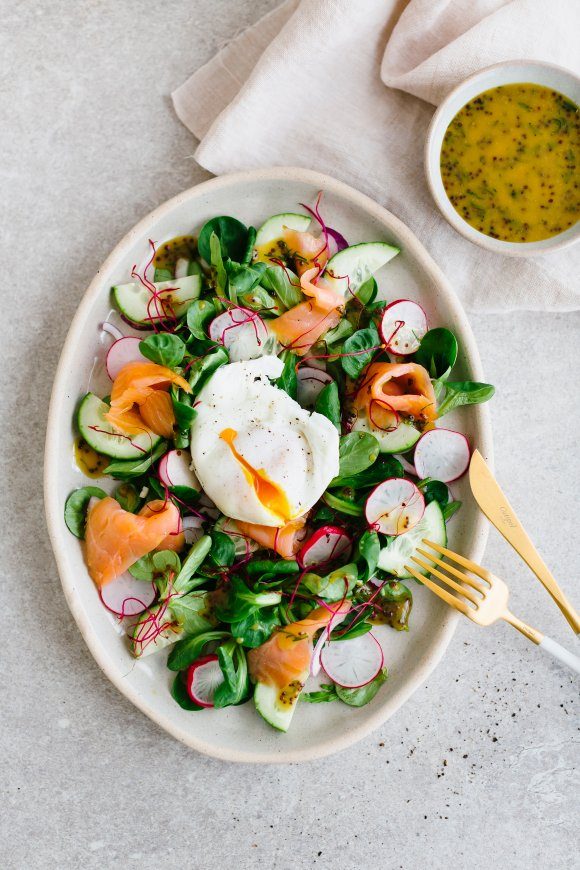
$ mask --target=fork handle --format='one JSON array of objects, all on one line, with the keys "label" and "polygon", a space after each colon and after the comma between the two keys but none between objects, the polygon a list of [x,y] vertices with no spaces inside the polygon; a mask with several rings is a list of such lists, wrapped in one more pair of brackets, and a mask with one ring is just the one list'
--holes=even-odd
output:
[{"label": "fork handle", "polygon": [[503,613],[502,618],[535,644],[546,653],[552,656],[580,675],[580,658],[563,647],[558,643],[521,620],[508,610]]},{"label": "fork handle", "polygon": [[544,636],[539,645],[541,650],[550,655],[580,675],[580,658],[567,650],[558,643],[547,636]]}]

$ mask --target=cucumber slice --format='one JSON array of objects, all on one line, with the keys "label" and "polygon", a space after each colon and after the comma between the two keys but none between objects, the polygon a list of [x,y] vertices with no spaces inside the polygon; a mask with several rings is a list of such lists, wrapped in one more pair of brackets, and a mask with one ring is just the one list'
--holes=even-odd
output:
[{"label": "cucumber slice", "polygon": [[447,543],[447,533],[442,511],[438,503],[434,501],[428,504],[422,518],[417,525],[410,530],[392,539],[388,545],[381,550],[378,563],[379,568],[401,579],[413,577],[405,570],[404,565],[411,563],[419,573],[426,574],[429,573],[416,564],[408,562],[419,547],[424,547],[422,540],[426,538],[445,547]]},{"label": "cucumber slice", "polygon": [[116,459],[132,459],[143,458],[163,439],[154,433],[131,436],[130,439],[105,419],[105,415],[109,409],[108,405],[92,393],[88,393],[82,400],[77,413],[77,423],[79,431],[84,440],[97,452]]},{"label": "cucumber slice", "polygon": [[285,733],[288,730],[298,702],[298,696],[290,703],[282,706],[279,699],[280,691],[277,687],[263,683],[256,683],[254,691],[254,702],[257,711],[264,720],[274,728]]},{"label": "cucumber slice", "polygon": [[361,431],[370,433],[377,439],[381,453],[391,454],[398,453],[403,453],[411,449],[420,438],[421,432],[415,428],[412,424],[404,421],[400,421],[396,429],[390,432],[380,430],[371,424],[366,416],[359,416],[353,426],[353,431]]},{"label": "cucumber slice", "polygon": [[113,299],[119,310],[127,319],[134,323],[143,324],[149,324],[154,320],[161,320],[174,316],[181,317],[187,310],[190,304],[200,296],[201,290],[201,278],[197,273],[177,279],[158,282],[152,284],[160,294],[158,300],[153,299],[152,293],[139,282],[116,285],[112,287]]},{"label": "cucumber slice", "polygon": [[380,242],[358,244],[341,250],[328,261],[324,274],[324,281],[344,296],[348,293],[353,294],[377,271],[399,253],[400,249],[394,246]]},{"label": "cucumber slice", "polygon": [[301,214],[291,213],[281,213],[273,216],[266,220],[257,233],[255,241],[255,246],[260,247],[274,241],[278,240],[283,234],[285,228],[303,232],[308,230],[311,222],[310,216]]}]

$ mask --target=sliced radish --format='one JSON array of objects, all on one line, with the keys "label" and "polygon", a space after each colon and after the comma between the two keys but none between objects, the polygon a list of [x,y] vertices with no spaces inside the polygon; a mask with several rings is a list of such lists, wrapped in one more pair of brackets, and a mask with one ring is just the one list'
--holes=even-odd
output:
[{"label": "sliced radish", "polygon": [[419,477],[423,479],[429,477],[447,483],[457,479],[466,472],[470,461],[470,450],[467,438],[461,433],[448,429],[432,429],[423,434],[417,443],[414,454],[414,463]]},{"label": "sliced radish", "polygon": [[204,533],[202,528],[203,518],[196,516],[187,516],[182,518],[181,523],[181,529],[184,535],[186,544],[192,544],[201,538]]},{"label": "sliced radish", "polygon": [[[344,605],[340,605],[329,621],[328,625],[323,629],[313,651],[310,668],[310,672],[312,676],[317,676],[321,668],[321,654],[325,644],[330,643],[330,636],[332,631],[336,627],[343,621],[350,609],[350,603],[346,601]],[[332,608],[332,605],[327,606]]]},{"label": "sliced radish", "polygon": [[146,610],[154,601],[156,594],[155,583],[138,580],[132,576],[129,572],[125,572],[115,579],[102,587],[99,594],[103,603],[107,609],[119,616],[129,617],[134,616]]},{"label": "sliced radish", "polygon": [[410,300],[397,300],[386,307],[381,320],[380,327],[381,336],[387,350],[395,354],[405,356],[413,353],[419,348],[421,340],[427,331],[427,319],[423,308],[418,304]]},{"label": "sliced radish", "polygon": [[266,353],[266,343],[269,337],[269,333],[264,321],[257,313],[249,309],[235,308],[221,314],[212,321],[209,328],[209,337],[215,342],[221,344],[230,351],[230,359],[234,362],[256,358]]},{"label": "sliced radish", "polygon": [[136,337],[126,336],[115,341],[108,350],[106,357],[106,366],[107,372],[111,380],[114,380],[124,366],[131,362],[139,361],[149,362],[141,353],[139,349],[140,339]]},{"label": "sliced radish", "polygon": [[390,478],[379,484],[368,496],[365,507],[365,515],[368,523],[382,533],[387,535],[394,536],[405,533],[415,526],[422,518],[425,508],[424,496],[415,484],[402,478]]},{"label": "sliced radish", "polygon": [[189,451],[180,449],[176,449],[168,452],[161,460],[159,464],[159,476],[161,481],[167,486],[186,486],[201,492],[201,485],[194,471],[190,468],[192,460]]},{"label": "sliced radish", "polygon": [[334,380],[327,372],[318,368],[307,366],[298,368],[297,374],[297,399],[300,405],[305,408],[314,406],[316,400],[322,389]]},{"label": "sliced radish", "polygon": [[407,460],[403,455],[399,454],[393,454],[394,458],[398,460],[401,464],[405,472],[414,476],[418,476],[417,471],[414,465]]},{"label": "sliced radish", "polygon": [[198,705],[209,708],[214,706],[213,700],[216,690],[225,680],[216,654],[210,654],[199,658],[188,669],[186,680],[186,687],[191,700]]},{"label": "sliced radish", "polygon": [[297,556],[298,562],[304,567],[310,567],[316,565],[323,565],[342,557],[346,558],[352,548],[352,539],[342,528],[326,525],[315,532],[302,547]]},{"label": "sliced radish", "polygon": [[348,640],[332,641],[325,646],[321,653],[321,662],[324,670],[330,679],[337,684],[346,688],[357,688],[367,684],[377,676],[384,663],[384,655],[380,644],[371,631],[358,637]]}]

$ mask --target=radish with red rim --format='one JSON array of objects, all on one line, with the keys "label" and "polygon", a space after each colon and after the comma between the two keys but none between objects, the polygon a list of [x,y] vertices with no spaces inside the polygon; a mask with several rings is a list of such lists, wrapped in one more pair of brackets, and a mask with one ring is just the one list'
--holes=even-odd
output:
[{"label": "radish with red rim", "polygon": [[[344,604],[335,605],[336,609],[331,618],[327,626],[321,631],[320,636],[314,648],[311,659],[310,672],[311,676],[317,676],[321,668],[321,654],[323,649],[326,644],[330,643],[330,637],[332,632],[345,618],[350,608],[349,601]],[[329,609],[333,609],[332,605],[328,605]]]},{"label": "radish with red rim", "polygon": [[302,567],[309,567],[327,564],[339,558],[348,558],[352,549],[352,539],[342,528],[326,525],[316,531],[302,547],[297,556],[297,560]]},{"label": "radish with red rim", "polygon": [[313,366],[304,366],[297,369],[297,400],[302,407],[310,407],[314,406],[315,402],[323,388],[334,380],[327,372]]},{"label": "radish with red rim", "polygon": [[365,515],[369,526],[386,535],[395,536],[405,533],[416,525],[422,518],[425,508],[424,496],[415,484],[403,478],[390,478],[379,484],[368,496],[365,507]]},{"label": "radish with red rim", "polygon": [[209,708],[214,706],[214,698],[216,689],[224,682],[224,676],[216,654],[209,654],[199,658],[189,667],[186,677],[186,689],[192,701],[202,707]]},{"label": "radish with red rim", "polygon": [[125,572],[115,579],[101,588],[99,594],[103,603],[108,610],[120,617],[130,617],[141,613],[151,606],[155,599],[157,590],[154,583],[135,579],[129,572]]},{"label": "radish with red rim", "polygon": [[230,353],[231,362],[253,359],[269,353],[274,340],[269,331],[264,320],[256,312],[244,308],[238,307],[227,310],[212,320],[209,326],[209,336],[211,340],[224,346]]},{"label": "radish with red rim", "polygon": [[106,367],[109,378],[114,381],[118,374],[128,363],[135,362],[148,362],[139,349],[141,339],[131,336],[125,336],[116,340],[109,349],[106,356]]},{"label": "radish with red rim", "polygon": [[389,304],[385,309],[380,322],[380,334],[387,350],[402,357],[413,353],[418,350],[421,340],[426,333],[428,328],[426,314],[420,305],[410,300],[401,299]]},{"label": "radish with red rim", "polygon": [[377,675],[384,665],[384,655],[381,645],[370,631],[365,634],[349,640],[332,641],[322,648],[321,661],[322,667],[330,679],[335,683],[345,688],[357,688],[371,682]]},{"label": "radish with red rim", "polygon": [[463,434],[449,429],[433,429],[424,433],[416,444],[414,455],[414,463],[420,478],[432,478],[447,483],[454,481],[465,473],[469,465],[470,459],[470,449],[468,440]]},{"label": "radish with red rim", "polygon": [[182,486],[192,488],[200,492],[201,490],[201,485],[195,473],[191,468],[191,456],[189,452],[183,449],[176,449],[168,452],[161,460],[159,464],[159,477],[162,483],[169,487]]}]

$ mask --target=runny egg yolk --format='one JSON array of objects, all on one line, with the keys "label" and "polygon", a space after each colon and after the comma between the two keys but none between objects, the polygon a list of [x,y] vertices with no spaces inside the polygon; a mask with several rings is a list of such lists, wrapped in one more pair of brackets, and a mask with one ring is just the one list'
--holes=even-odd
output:
[{"label": "runny egg yolk", "polygon": [[258,499],[266,508],[286,522],[292,518],[292,512],[284,490],[271,480],[263,469],[255,469],[236,449],[233,443],[238,434],[234,429],[228,428],[221,431],[219,438],[227,443],[233,455],[240,465],[246,478],[255,491]]}]

